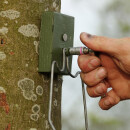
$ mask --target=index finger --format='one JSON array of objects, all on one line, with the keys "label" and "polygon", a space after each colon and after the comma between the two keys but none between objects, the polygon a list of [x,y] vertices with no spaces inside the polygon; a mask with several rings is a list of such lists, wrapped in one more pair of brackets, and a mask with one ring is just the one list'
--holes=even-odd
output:
[{"label": "index finger", "polygon": [[95,56],[85,55],[80,55],[78,58],[78,64],[80,68],[82,71],[82,72],[87,73],[85,72],[89,72],[95,69],[101,65],[101,62],[99,58]]}]

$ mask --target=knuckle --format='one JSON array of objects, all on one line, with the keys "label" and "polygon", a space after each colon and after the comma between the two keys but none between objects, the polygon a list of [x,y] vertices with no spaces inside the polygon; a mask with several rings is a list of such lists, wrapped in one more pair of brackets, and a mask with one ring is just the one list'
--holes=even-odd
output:
[{"label": "knuckle", "polygon": [[82,56],[78,56],[78,62],[79,68],[81,66],[82,60]]},{"label": "knuckle", "polygon": [[93,73],[92,75],[91,75],[87,73],[86,73],[82,75],[82,78],[85,84],[91,87],[99,83],[101,81],[95,80],[94,79]]},{"label": "knuckle", "polygon": [[102,80],[107,76],[107,72],[105,68],[103,67],[99,67],[98,69],[97,67],[97,72],[96,77],[98,80]]},{"label": "knuckle", "polygon": [[105,93],[107,90],[107,86],[102,82],[98,84],[100,85],[98,86],[101,86]]},{"label": "knuckle", "polygon": [[88,79],[86,75],[88,74],[84,73],[86,74],[82,73],[80,74],[81,78],[86,85],[89,85],[89,83]]},{"label": "knuckle", "polygon": [[87,92],[90,97],[96,97],[97,96],[92,88],[87,87]]},{"label": "knuckle", "polygon": [[102,102],[100,100],[99,102],[99,107],[103,110],[108,110],[113,106],[104,106]]},{"label": "knuckle", "polygon": [[79,56],[78,59],[78,64],[80,68],[83,72],[89,72],[99,67],[101,63],[100,64],[100,59],[94,56],[84,55],[86,56]]},{"label": "knuckle", "polygon": [[85,74],[83,78],[84,81],[86,85],[93,86],[93,80],[92,82],[91,78],[88,77],[88,74]]},{"label": "knuckle", "polygon": [[119,103],[120,102],[120,98],[118,97],[116,97],[115,100],[115,105]]},{"label": "knuckle", "polygon": [[81,55],[81,56],[78,57],[78,64],[81,70],[84,70],[86,66],[84,62],[85,62],[84,58],[85,60],[85,57]]},{"label": "knuckle", "polygon": [[91,90],[87,87],[86,89],[89,96],[91,97],[92,95]]},{"label": "knuckle", "polygon": [[[90,86],[94,86],[100,83],[106,76],[106,74],[104,71],[105,74],[103,75],[101,74],[100,78],[97,73],[98,70],[93,70],[91,71],[86,73],[85,71],[85,73],[81,73],[81,77],[85,84]],[[101,84],[104,88],[104,84],[102,83]],[[97,67],[97,69],[98,69],[98,68]]]}]

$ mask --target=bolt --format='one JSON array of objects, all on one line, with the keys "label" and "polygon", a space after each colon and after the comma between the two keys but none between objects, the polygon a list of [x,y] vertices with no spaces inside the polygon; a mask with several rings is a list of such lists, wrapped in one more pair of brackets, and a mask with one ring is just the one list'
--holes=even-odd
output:
[{"label": "bolt", "polygon": [[65,41],[65,43],[68,39],[68,38],[67,34],[63,34],[63,41]]}]

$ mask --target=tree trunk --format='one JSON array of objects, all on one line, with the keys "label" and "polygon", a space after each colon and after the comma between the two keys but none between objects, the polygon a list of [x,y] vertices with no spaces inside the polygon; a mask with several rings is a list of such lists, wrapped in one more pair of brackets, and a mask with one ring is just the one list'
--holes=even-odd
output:
[{"label": "tree trunk", "polygon": [[[50,75],[40,74],[38,72],[38,50],[39,36],[40,28],[41,16],[44,11],[60,11],[60,4],[61,4],[60,0],[0,0],[0,130],[47,130],[51,129],[48,122],[48,117],[49,95]],[[52,115],[52,119],[57,130],[61,130],[61,88],[62,80],[59,76],[55,77],[54,86],[53,100],[52,111],[53,109]]]}]

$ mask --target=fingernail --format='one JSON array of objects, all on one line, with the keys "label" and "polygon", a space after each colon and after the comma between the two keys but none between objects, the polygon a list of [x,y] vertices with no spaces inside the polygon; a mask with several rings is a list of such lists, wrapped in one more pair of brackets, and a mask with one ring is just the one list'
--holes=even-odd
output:
[{"label": "fingernail", "polygon": [[99,65],[100,64],[99,60],[95,59],[91,60],[88,64],[89,68],[93,68]]},{"label": "fingernail", "polygon": [[102,94],[104,91],[101,86],[98,86],[95,90],[96,93],[98,94]]},{"label": "fingernail", "polygon": [[84,33],[86,32],[82,33],[82,37],[86,39],[88,38],[92,38],[92,35],[88,33]]},{"label": "fingernail", "polygon": [[104,103],[105,106],[109,106],[111,104],[109,100],[105,100]]},{"label": "fingernail", "polygon": [[102,68],[100,69],[99,69],[96,76],[98,76],[96,77],[100,79],[105,78],[106,74],[106,71]]},{"label": "fingernail", "polygon": [[86,33],[87,37],[90,38],[92,37],[92,35],[88,33]]}]

